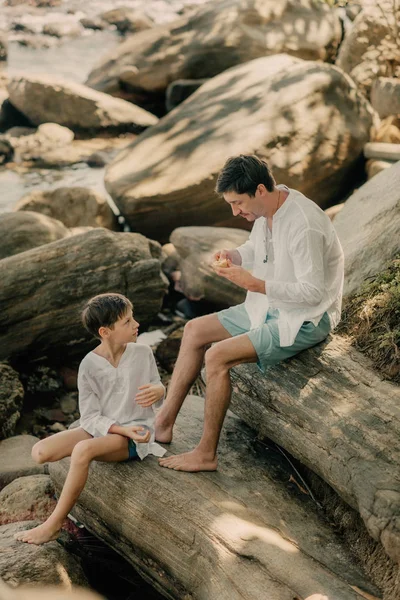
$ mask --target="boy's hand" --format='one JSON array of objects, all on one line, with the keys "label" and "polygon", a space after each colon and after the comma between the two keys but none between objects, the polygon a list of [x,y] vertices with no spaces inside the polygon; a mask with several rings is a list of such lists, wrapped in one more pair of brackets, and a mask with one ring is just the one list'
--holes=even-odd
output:
[{"label": "boy's hand", "polygon": [[127,437],[139,443],[147,443],[150,439],[150,431],[141,426],[129,426],[124,428]]},{"label": "boy's hand", "polygon": [[136,395],[135,399],[138,404],[143,407],[148,407],[158,401],[163,397],[164,393],[164,387],[160,384],[146,384],[139,387],[140,392]]}]

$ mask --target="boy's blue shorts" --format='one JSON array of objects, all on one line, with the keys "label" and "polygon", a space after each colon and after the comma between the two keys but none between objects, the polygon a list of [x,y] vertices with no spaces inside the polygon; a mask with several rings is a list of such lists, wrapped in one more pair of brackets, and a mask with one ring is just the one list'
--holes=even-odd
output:
[{"label": "boy's blue shorts", "polygon": [[281,347],[278,326],[279,311],[275,309],[269,309],[264,324],[255,329],[250,329],[250,319],[243,303],[218,312],[217,316],[221,324],[233,337],[243,334],[247,334],[255,349],[258,358],[257,365],[262,372],[267,368],[276,364],[294,355],[323,341],[330,332],[330,321],[327,313],[324,314],[317,326],[310,322],[304,322],[300,329],[292,346],[286,347]]},{"label": "boy's blue shorts", "polygon": [[128,444],[128,448],[129,456],[127,460],[128,461],[138,458],[138,456],[135,443],[132,439],[129,439]]}]

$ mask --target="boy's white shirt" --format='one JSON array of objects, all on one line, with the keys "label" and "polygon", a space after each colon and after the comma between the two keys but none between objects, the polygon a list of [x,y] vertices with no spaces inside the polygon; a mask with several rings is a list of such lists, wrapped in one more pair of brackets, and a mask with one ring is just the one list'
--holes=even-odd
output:
[{"label": "boy's white shirt", "polygon": [[344,266],[343,252],[335,230],[329,217],[312,201],[297,191],[279,184],[278,188],[289,192],[286,200],[273,217],[272,241],[274,252],[273,278],[266,279],[266,233],[267,221],[263,216],[255,220],[248,242],[237,248],[241,256],[243,268],[251,269],[254,277],[265,280],[266,294],[249,291],[246,296],[245,307],[250,319],[252,329],[259,327],[264,323],[269,308],[279,308],[278,326],[280,337],[280,345],[283,347],[292,345],[304,321],[312,321],[316,326],[327,311],[332,329],[337,325],[340,319],[343,288]]},{"label": "boy's white shirt", "polygon": [[146,425],[152,429],[150,441],[146,443],[135,443],[138,456],[142,459],[149,454],[161,457],[167,451],[155,442],[154,424],[156,411],[162,404],[164,397],[158,402],[147,408],[141,406],[136,403],[135,398],[140,386],[147,384],[161,384],[160,378],[151,348],[143,344],[133,343],[128,343],[119,363],[117,369],[106,359],[93,352],[89,352],[80,364],[78,375],[80,426],[95,438],[106,435],[113,423],[121,426]]}]

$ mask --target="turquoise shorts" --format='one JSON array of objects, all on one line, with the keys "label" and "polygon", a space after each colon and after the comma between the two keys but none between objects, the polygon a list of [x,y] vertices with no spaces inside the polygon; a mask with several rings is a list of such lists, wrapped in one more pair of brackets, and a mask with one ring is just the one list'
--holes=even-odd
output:
[{"label": "turquoise shorts", "polygon": [[257,364],[262,373],[267,368],[276,364],[294,355],[323,341],[330,332],[330,321],[327,313],[324,314],[317,326],[308,321],[303,323],[292,346],[281,347],[278,326],[278,319],[279,313],[278,309],[269,309],[264,324],[255,329],[250,329],[250,319],[243,303],[218,312],[217,317],[225,329],[234,337],[243,334],[247,334],[255,349],[258,359]]},{"label": "turquoise shorts", "polygon": [[136,451],[136,446],[135,442],[131,439],[129,439],[128,444],[128,448],[129,456],[127,460],[128,461],[133,460],[138,458],[137,449]]}]

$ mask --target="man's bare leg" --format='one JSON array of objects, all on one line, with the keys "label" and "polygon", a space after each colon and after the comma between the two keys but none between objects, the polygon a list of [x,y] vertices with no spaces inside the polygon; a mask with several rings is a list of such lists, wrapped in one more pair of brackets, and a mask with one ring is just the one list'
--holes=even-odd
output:
[{"label": "man's bare leg", "polygon": [[176,470],[193,472],[198,471],[211,471],[217,469],[217,448],[223,423],[231,398],[231,386],[229,369],[238,364],[257,361],[257,355],[253,345],[247,335],[241,335],[236,337],[222,341],[215,345],[206,352],[206,366],[207,386],[203,434],[198,446],[190,452],[159,459],[160,466]]},{"label": "man's bare leg", "polygon": [[127,459],[129,455],[128,448],[128,438],[115,434],[109,434],[102,437],[84,439],[76,443],[72,451],[70,467],[65,483],[55,510],[44,523],[32,529],[20,532],[15,535],[16,540],[39,545],[56,539],[65,519],[77,501],[87,481],[90,462],[94,459],[105,461],[119,462]]},{"label": "man's bare leg", "polygon": [[203,363],[206,347],[213,342],[231,338],[230,334],[221,324],[216,314],[212,314],[194,319],[186,324],[179,354],[168,389],[167,397],[156,418],[156,440],[162,443],[171,443],[174,423],[184,400],[188,393],[190,388],[200,372]]}]

